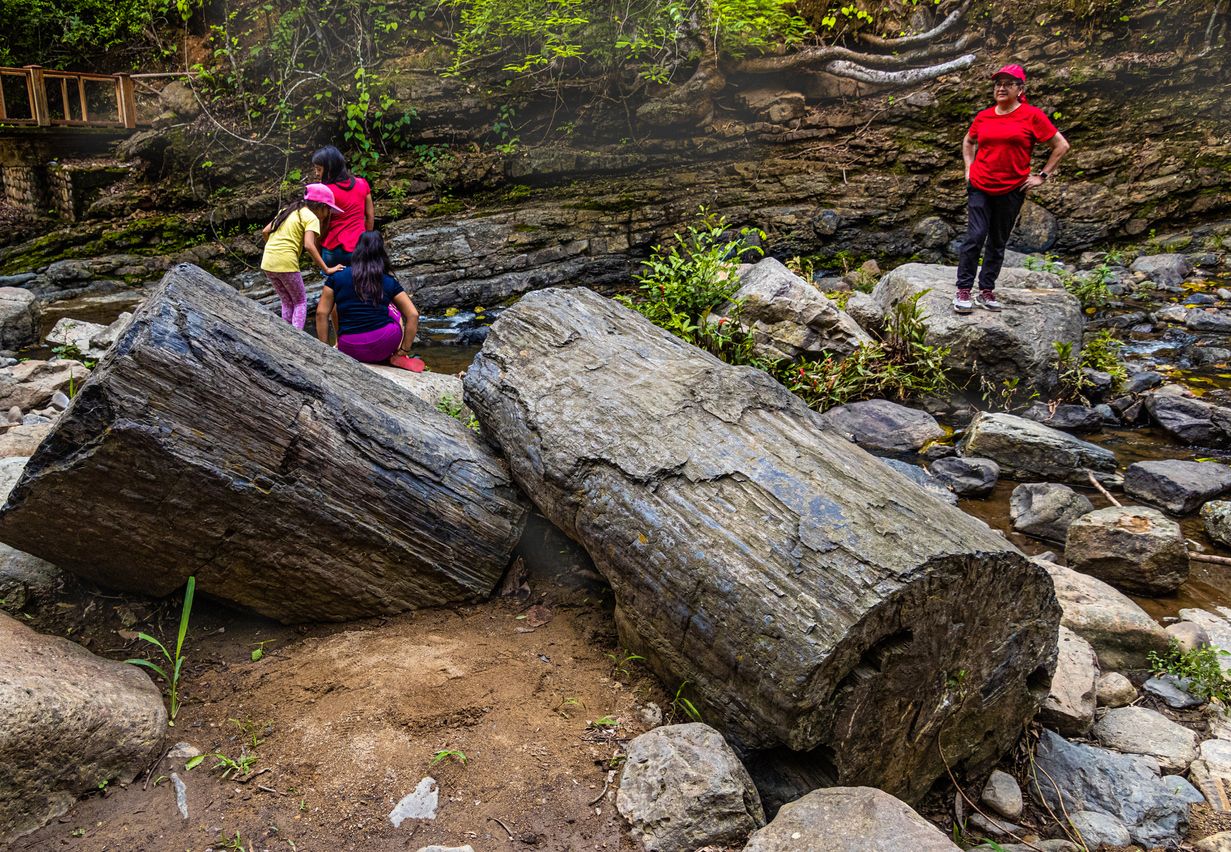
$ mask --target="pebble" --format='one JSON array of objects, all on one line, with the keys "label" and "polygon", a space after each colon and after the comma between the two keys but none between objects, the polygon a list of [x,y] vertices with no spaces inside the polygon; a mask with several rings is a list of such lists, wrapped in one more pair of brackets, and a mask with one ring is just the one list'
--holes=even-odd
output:
[{"label": "pebble", "polygon": [[68,396],[61,391],[56,391],[52,396],[50,402],[51,406],[61,411],[65,410],[70,405],[70,400]]},{"label": "pebble", "polygon": [[395,828],[400,826],[406,819],[435,819],[437,811],[439,798],[439,788],[436,780],[429,776],[423,778],[412,792],[403,797],[393,809],[389,815],[389,819]]},{"label": "pebble", "polygon": [[1023,798],[1021,789],[1015,778],[1004,771],[998,769],[993,771],[981,793],[981,801],[1001,816],[1011,820],[1020,818],[1023,810]]}]

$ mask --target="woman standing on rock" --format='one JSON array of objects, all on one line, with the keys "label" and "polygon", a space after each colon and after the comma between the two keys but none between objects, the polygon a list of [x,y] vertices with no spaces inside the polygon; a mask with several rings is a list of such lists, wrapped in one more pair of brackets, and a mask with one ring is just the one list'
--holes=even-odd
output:
[{"label": "woman standing on rock", "polygon": [[[975,303],[991,311],[1003,310],[993,291],[1003,263],[1006,245],[1024,201],[1027,190],[1039,186],[1049,178],[1071,146],[1043,111],[1025,101],[1026,73],[1020,65],[1011,64],[1003,67],[992,75],[995,105],[979,112],[964,138],[962,147],[968,187],[968,229],[960,248],[956,295],[953,304],[956,313],[969,315]],[[1031,174],[1031,160],[1035,144],[1050,145],[1051,153],[1043,169],[1037,173]],[[972,291],[981,253],[983,257],[978,298],[972,301]]]},{"label": "woman standing on rock", "polygon": [[374,230],[374,210],[370,187],[366,179],[350,174],[343,154],[335,146],[326,146],[315,152],[311,161],[319,181],[329,186],[340,211],[333,219],[323,242],[323,255],[327,263],[348,265],[361,233]]},{"label": "woman standing on rock", "polygon": [[306,251],[315,263],[326,275],[341,270],[341,266],[326,264],[318,248],[321,231],[328,227],[331,211],[338,211],[331,191],[321,183],[307,184],[304,197],[280,211],[262,232],[266,241],[261,266],[281,300],[281,312],[283,320],[302,330],[306,319],[306,294],[300,267],[302,253]]},{"label": "woman standing on rock", "polygon": [[329,338],[329,320],[336,306],[338,329],[337,348],[357,360],[369,363],[387,363],[415,372],[423,372],[423,360],[407,356],[417,334],[419,315],[413,303],[391,271],[391,266],[380,232],[371,229],[357,239],[350,265],[327,279],[316,309],[316,325],[318,338],[327,343]]}]

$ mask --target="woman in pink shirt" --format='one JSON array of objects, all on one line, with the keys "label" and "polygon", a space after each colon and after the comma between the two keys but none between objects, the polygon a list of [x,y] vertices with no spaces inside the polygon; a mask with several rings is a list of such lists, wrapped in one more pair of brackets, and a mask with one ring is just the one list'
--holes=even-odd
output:
[{"label": "woman in pink shirt", "polygon": [[315,152],[311,161],[315,169],[318,181],[330,187],[340,212],[334,214],[328,232],[323,239],[321,255],[329,266],[350,264],[352,254],[361,234],[374,229],[374,211],[369,183],[363,178],[351,175],[341,151],[333,146],[326,146]]}]

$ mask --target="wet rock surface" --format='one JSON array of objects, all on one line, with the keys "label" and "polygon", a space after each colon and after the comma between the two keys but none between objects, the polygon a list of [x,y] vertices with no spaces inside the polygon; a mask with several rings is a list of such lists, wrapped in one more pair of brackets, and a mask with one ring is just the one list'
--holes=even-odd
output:
[{"label": "wet rock surface", "polygon": [[1158,595],[1175,591],[1188,576],[1189,564],[1186,545],[1178,524],[1154,509],[1128,506],[1118,507],[1113,506],[1087,513],[1069,525],[1064,555],[1071,567],[1129,591]]}]

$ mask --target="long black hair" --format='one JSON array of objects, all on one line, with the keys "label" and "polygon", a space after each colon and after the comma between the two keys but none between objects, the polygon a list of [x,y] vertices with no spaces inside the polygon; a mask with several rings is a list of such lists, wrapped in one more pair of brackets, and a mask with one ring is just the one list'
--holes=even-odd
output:
[{"label": "long black hair", "polygon": [[323,147],[315,152],[311,159],[312,164],[323,169],[320,181],[325,184],[342,184],[352,180],[352,176],[347,166],[345,158],[338,148],[332,145]]},{"label": "long black hair", "polygon": [[323,229],[327,229],[331,216],[332,210],[326,205],[319,202],[314,202],[301,198],[281,209],[272,222],[270,229],[270,233],[276,232],[285,221],[296,211],[302,208],[308,208],[319,220]]},{"label": "long black hair", "polygon": [[392,274],[392,266],[381,233],[375,229],[362,233],[352,253],[350,267],[354,288],[360,299],[374,305],[381,305],[384,288],[383,282],[384,276]]}]

